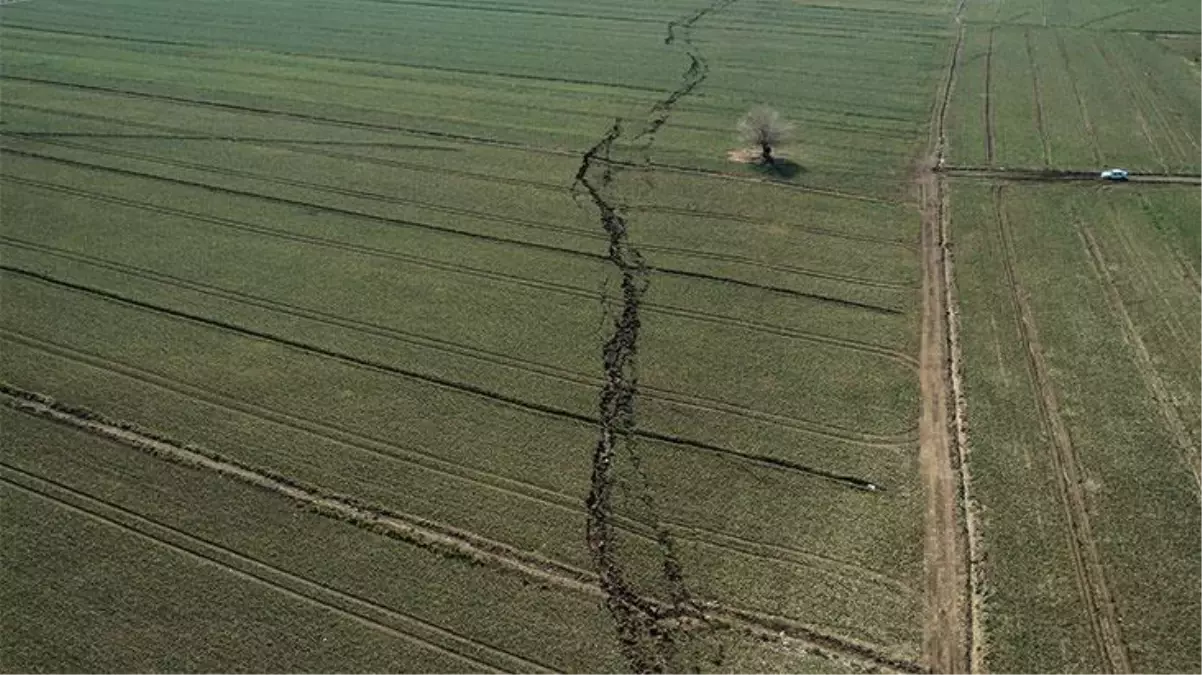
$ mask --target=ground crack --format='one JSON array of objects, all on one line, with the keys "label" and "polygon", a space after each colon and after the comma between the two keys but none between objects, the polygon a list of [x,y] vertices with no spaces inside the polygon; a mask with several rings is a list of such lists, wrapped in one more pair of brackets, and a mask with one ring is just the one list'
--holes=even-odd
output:
[{"label": "ground crack", "polygon": [[[696,636],[697,629],[713,628],[689,593],[671,534],[659,521],[650,482],[637,453],[635,404],[638,378],[636,364],[642,298],[648,287],[650,268],[628,237],[628,223],[611,189],[615,174],[622,166],[611,160],[615,142],[623,135],[623,122],[619,117],[597,143],[584,153],[573,183],[574,196],[586,195],[598,211],[602,227],[608,238],[608,259],[620,274],[621,305],[613,320],[613,331],[601,350],[605,381],[599,400],[599,437],[593,452],[591,484],[587,500],[587,543],[598,572],[607,607],[614,618],[625,655],[634,671],[659,672],[697,669],[680,663],[684,643]],[[627,458],[637,477],[630,485],[654,523],[662,576],[670,603],[650,603],[633,586],[618,553],[613,524],[615,488],[618,484],[616,468],[619,452]],[[666,44],[682,43],[690,62],[678,86],[648,110],[645,123],[633,140],[640,141],[646,162],[650,164],[650,149],[657,132],[668,120],[677,102],[692,91],[707,77],[708,63],[692,42],[690,28],[697,20],[735,0],[719,0],[683,19],[668,23]]]}]

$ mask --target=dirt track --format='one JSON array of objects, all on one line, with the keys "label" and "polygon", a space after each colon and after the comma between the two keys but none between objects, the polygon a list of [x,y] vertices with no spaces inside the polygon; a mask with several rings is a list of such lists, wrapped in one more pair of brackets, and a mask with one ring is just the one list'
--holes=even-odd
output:
[{"label": "dirt track", "polygon": [[964,42],[964,27],[959,18],[965,5],[961,1],[956,13],[957,37],[932,115],[929,134],[929,155],[915,178],[921,212],[921,244],[923,269],[920,368],[921,412],[919,427],[919,461],[926,500],[924,554],[925,612],[922,651],[924,663],[934,672],[969,672],[980,667],[974,660],[973,637],[976,632],[975,601],[969,569],[969,539],[962,530],[961,501],[968,489],[957,469],[961,464],[959,435],[953,433],[953,426],[962,433],[952,361],[956,349],[951,343],[950,260],[946,253],[943,186],[939,170],[943,161],[945,145],[945,120],[953,83]]}]

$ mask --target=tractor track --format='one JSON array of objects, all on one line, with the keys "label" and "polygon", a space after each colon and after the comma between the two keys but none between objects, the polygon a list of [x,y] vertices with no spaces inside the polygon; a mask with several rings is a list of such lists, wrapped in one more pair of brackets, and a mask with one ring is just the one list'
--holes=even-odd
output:
[{"label": "tractor track", "polygon": [[[566,384],[591,388],[601,384],[600,379],[586,373],[528,360],[435,337],[402,330],[389,326],[351,319],[332,313],[219,287],[150,270],[0,235],[0,245],[27,250],[197,293],[353,331],[361,334],[388,339],[552,379]],[[658,387],[643,387],[650,398],[710,412],[742,417],[815,435],[859,444],[869,447],[893,447],[910,442],[914,439],[910,432],[895,434],[874,434],[808,419],[774,413],[721,400]]]},{"label": "tractor track", "polygon": [[[579,155],[571,150],[533,146],[521,143],[485,137],[363,121],[324,117],[293,112],[144,92],[92,85],[11,75],[0,75],[0,81],[9,80],[86,91],[92,91],[132,98],[167,101],[172,103],[200,108],[212,108],[239,113],[294,119],[311,124],[394,133],[461,143],[496,147],[562,157]],[[637,170],[668,171],[714,179],[762,185],[775,188],[880,204],[897,205],[903,202],[860,194],[783,182],[767,178],[758,178],[721,171],[667,164],[626,161],[595,157],[595,163],[612,163],[617,166]]]},{"label": "tractor track", "polygon": [[[570,194],[570,188],[561,184],[521,179],[511,179],[480,172],[447,169],[439,166],[303,147],[308,146],[364,146],[439,150],[434,146],[425,146],[347,141],[310,141],[286,139],[175,135],[78,134],[5,131],[1,135],[68,147],[74,147],[103,154],[119,154],[109,148],[54,142],[55,139],[78,138],[115,138],[183,140],[215,140],[244,143],[266,147],[280,146],[291,152],[418,171],[433,171],[483,181]],[[642,245],[642,250],[672,253],[694,258],[729,261],[778,272],[842,282],[852,285],[889,289],[910,288],[909,284],[842,275],[795,266],[775,264],[740,255],[660,245]],[[421,208],[601,241],[604,236],[588,230],[412,199],[407,199],[359,191],[349,191],[354,196]],[[650,205],[628,206],[626,210],[703,217],[754,225],[777,224],[773,221],[730,214]],[[913,243],[882,238],[844,233],[833,229],[787,223],[788,227],[812,234],[850,241],[914,248]],[[190,168],[220,174],[225,172],[223,168],[193,164]],[[162,157],[141,154],[138,158],[153,162],[165,163]],[[670,274],[688,274],[688,272],[669,268],[655,268],[659,272]],[[767,290],[786,293],[790,290],[768,285],[757,285]],[[274,177],[247,174],[257,180],[281,182]],[[329,186],[307,183],[317,189],[337,190]],[[744,284],[748,282],[720,277],[725,282]],[[564,253],[581,254],[577,250],[562,248]],[[600,259],[605,257],[597,254],[584,254]],[[28,107],[10,103],[5,107]],[[524,240],[510,240],[517,246]],[[285,184],[296,185],[297,181],[289,181]]]},{"label": "tractor track", "polygon": [[1115,602],[1105,577],[1105,571],[1091,527],[1088,502],[1084,490],[1080,459],[1062,415],[1059,401],[1039,337],[1034,316],[1015,270],[1015,250],[1003,202],[1004,186],[998,185],[993,190],[994,222],[1001,245],[1003,268],[1027,357],[1029,376],[1034,386],[1041,424],[1051,441],[1051,459],[1068,525],[1067,537],[1074,564],[1074,570],[1098,652],[1110,673],[1133,673],[1122,634],[1121,622]]},{"label": "tractor track", "polygon": [[1023,32],[1025,48],[1032,76],[1032,89],[1036,124],[1041,143],[1045,167],[1052,167],[1052,153],[1045,125],[1046,116],[1042,96],[1038,63],[1035,57],[1031,40],[1030,29],[1026,27]]},{"label": "tractor track", "polygon": [[[165,176],[3,147],[0,152],[30,158],[238,196],[376,222],[384,225],[420,229],[485,241],[599,261],[607,260],[606,256],[576,249],[476,232],[443,225],[379,215],[373,213]],[[170,208],[79,189],[3,174],[4,179],[38,186],[47,189],[142,209],[174,214],[192,219],[254,231],[270,236],[306,241],[315,244],[409,260],[415,264],[439,266],[478,276],[485,275],[495,279],[506,277],[514,283],[551,290],[556,289],[583,297],[594,297],[591,290],[486,271],[450,263],[439,263],[426,259],[318,237],[295,234],[272,228]],[[457,208],[386,197],[372,193],[247,174],[257,180],[340,194],[357,198],[417,205],[422,208],[587,238],[595,238],[579,230]],[[648,271],[660,274],[739,286],[791,297],[887,314],[900,314],[901,309],[788,288],[669,267],[648,266]],[[723,255],[669,247],[650,247],[658,250],[700,258],[712,257],[742,263],[741,257]],[[197,170],[233,176],[242,173],[210,167]],[[160,159],[145,160],[171,165],[176,163]],[[829,275],[810,273],[821,279]],[[124,154],[105,150],[108,154]]]},{"label": "tractor track", "polygon": [[[402,445],[324,421],[299,418],[280,410],[232,398],[220,392],[141,370],[136,367],[0,328],[0,339],[22,345],[30,349],[109,373],[204,404],[221,411],[245,416],[390,462],[397,462],[468,484],[468,489],[486,489],[542,507],[584,516],[583,505],[573,495],[451,460],[423,448]],[[702,526],[668,519],[665,524],[682,533],[680,538],[693,544],[718,550],[725,555],[740,554],[825,575],[842,583],[868,584],[897,597],[911,596],[914,591],[900,580],[854,563],[783,544],[770,544]],[[655,532],[638,520],[620,515],[615,517],[616,529],[642,540],[654,543]],[[0,392],[7,386],[14,396],[38,396],[0,383]],[[558,563],[565,569],[574,570],[575,575],[591,578],[590,573],[564,563]],[[87,412],[83,417],[95,417],[94,413]]]},{"label": "tractor track", "polygon": [[[276,238],[327,248],[389,259],[448,272],[510,284],[525,288],[594,300],[595,294],[589,289],[552,282],[542,282],[512,275],[487,271],[452,263],[445,263],[377,248],[283,231],[224,218],[209,216],[30,180],[3,174],[5,180],[33,185],[47,189],[154,212],[172,215]],[[907,367],[917,367],[913,356],[885,346],[815,333],[698,310],[693,310],[655,303],[647,303],[646,307],[653,312],[700,322],[735,327],[802,341],[839,347],[887,358]],[[396,222],[382,217],[363,215],[366,219],[381,220],[387,223]],[[877,307],[881,313],[893,313],[891,309]],[[488,235],[477,235],[491,241],[496,239]]]},{"label": "tractor track", "polygon": [[1057,44],[1058,50],[1061,56],[1082,121],[1097,165],[1102,165],[1104,161],[1096,133],[1091,122],[1085,102],[1077,85],[1078,80],[1072,70],[1069,53],[1064,41],[1063,35],[1060,29],[1053,29]]},{"label": "tractor track", "polygon": [[985,61],[985,77],[984,88],[985,92],[983,113],[984,117],[985,140],[985,153],[986,165],[993,166],[995,154],[995,130],[994,115],[992,107],[992,59],[996,26],[991,26],[988,35],[988,42]]},{"label": "tractor track", "polygon": [[[166,461],[211,472],[290,499],[321,515],[446,556],[473,561],[590,597],[601,597],[604,593],[598,576],[464,531],[421,518],[374,506],[353,497],[334,493],[267,470],[248,466],[201,447],[180,444],[156,433],[110,419],[86,409],[65,405],[38,394],[0,383],[0,404],[22,413],[60,423],[108,439]],[[782,616],[725,606],[718,602],[699,600],[695,603],[711,625],[773,641],[785,633],[823,651],[854,658],[875,666],[905,672],[922,672],[917,664],[889,657],[869,645],[839,638]],[[666,602],[640,595],[633,600],[661,612],[668,608]]]},{"label": "tractor track", "polygon": [[[595,426],[598,422],[597,418],[549,405],[524,400],[478,386],[367,359],[265,332],[129,298],[104,290],[73,283],[35,272],[6,265],[0,265],[0,272],[21,276],[34,281],[91,295],[113,302],[149,311],[193,323],[276,344],[291,349],[389,375],[421,382],[440,388],[475,396],[514,408],[550,417]],[[794,472],[840,484],[848,488],[871,491],[873,482],[857,477],[842,475],[790,461],[724,447],[711,443],[640,428],[634,434],[640,438],[662,441],[669,444],[722,455],[759,465]]]},{"label": "tractor track", "polygon": [[1196,489],[1202,498],[1202,467],[1199,463],[1199,450],[1195,445],[1178,410],[1174,404],[1168,387],[1154,364],[1151,355],[1127,309],[1101,250],[1091,231],[1081,220],[1078,214],[1074,214],[1076,230],[1089,257],[1091,269],[1104,291],[1112,312],[1120,324],[1127,343],[1132,347],[1135,362],[1149,395],[1159,409],[1187,469],[1192,475]]},{"label": "tractor track", "polygon": [[[80,491],[46,477],[0,462],[0,484],[37,497],[110,526],[124,530],[152,543],[171,549],[306,603],[323,608],[375,630],[441,653],[468,664],[473,669],[494,672],[557,672],[556,668],[471,639],[444,628],[309,578],[295,574],[124,508],[116,504]],[[484,652],[481,657],[464,652]]]}]

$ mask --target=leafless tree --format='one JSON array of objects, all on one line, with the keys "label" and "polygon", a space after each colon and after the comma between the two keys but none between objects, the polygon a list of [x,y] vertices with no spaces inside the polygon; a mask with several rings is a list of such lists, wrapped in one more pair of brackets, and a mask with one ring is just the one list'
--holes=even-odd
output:
[{"label": "leafless tree", "polygon": [[774,164],[773,148],[785,141],[792,129],[791,125],[784,121],[776,110],[764,106],[760,106],[753,109],[740,119],[737,126],[740,137],[744,142],[758,146],[761,151],[761,159],[767,164]]}]

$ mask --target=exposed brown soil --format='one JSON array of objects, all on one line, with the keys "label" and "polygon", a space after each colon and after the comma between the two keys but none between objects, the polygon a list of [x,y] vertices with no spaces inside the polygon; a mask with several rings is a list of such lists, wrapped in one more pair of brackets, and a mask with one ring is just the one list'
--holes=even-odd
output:
[{"label": "exposed brown soil", "polygon": [[919,423],[919,464],[926,500],[924,512],[924,567],[925,611],[922,650],[924,662],[934,672],[968,672],[980,666],[974,660],[973,640],[978,622],[973,579],[969,572],[971,542],[964,530],[963,519],[974,516],[970,510],[961,511],[961,500],[966,497],[968,486],[960,473],[963,427],[959,422],[960,404],[954,362],[959,347],[953,348],[953,298],[950,285],[951,265],[947,248],[943,185],[939,172],[945,153],[945,122],[953,83],[964,44],[964,27],[960,18],[965,4],[961,1],[956,13],[957,37],[951,49],[947,71],[931,118],[929,142],[930,152],[918,172],[916,183],[921,214],[922,298],[920,369],[921,413]]}]

